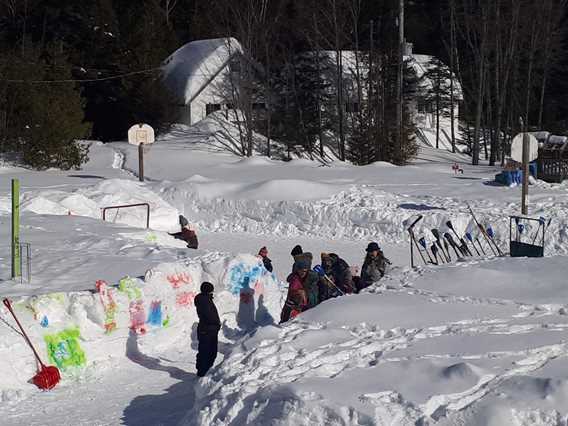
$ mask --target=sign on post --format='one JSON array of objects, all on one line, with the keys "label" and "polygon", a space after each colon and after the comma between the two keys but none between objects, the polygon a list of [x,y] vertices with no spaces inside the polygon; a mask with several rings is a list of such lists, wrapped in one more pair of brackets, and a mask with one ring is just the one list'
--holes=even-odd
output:
[{"label": "sign on post", "polygon": [[[511,158],[515,161],[522,163],[523,176],[521,208],[521,214],[526,215],[528,214],[528,187],[529,163],[538,157],[538,141],[532,134],[525,132],[517,135],[513,140],[511,146]],[[521,129],[524,125],[522,118],[520,118]]]},{"label": "sign on post", "polygon": [[129,144],[136,145],[138,146],[139,160],[139,180],[144,182],[144,169],[143,156],[144,158],[143,146],[154,143],[155,138],[154,135],[154,131],[152,127],[146,124],[141,123],[133,126],[129,129],[128,134],[128,140]]},{"label": "sign on post", "polygon": [[520,133],[513,138],[511,145],[511,158],[515,161],[521,163],[523,162],[523,139],[524,135],[528,135],[529,143],[529,150],[528,161],[530,162],[535,160],[538,156],[538,140],[532,135],[528,133]]}]

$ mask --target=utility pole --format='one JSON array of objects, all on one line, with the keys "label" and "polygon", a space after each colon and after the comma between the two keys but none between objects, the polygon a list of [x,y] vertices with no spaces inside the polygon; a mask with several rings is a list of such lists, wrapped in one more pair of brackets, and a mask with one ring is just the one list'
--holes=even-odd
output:
[{"label": "utility pole", "polygon": [[404,29],[404,0],[399,0],[399,15],[398,19],[399,35],[398,69],[397,76],[397,114],[396,118],[397,130],[397,139],[399,158],[400,163],[402,163],[403,157],[402,152],[403,154],[403,70],[405,46]]}]

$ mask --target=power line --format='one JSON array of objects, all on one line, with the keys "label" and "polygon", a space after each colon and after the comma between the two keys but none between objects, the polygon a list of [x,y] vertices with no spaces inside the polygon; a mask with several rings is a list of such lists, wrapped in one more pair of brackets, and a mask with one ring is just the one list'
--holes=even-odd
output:
[{"label": "power line", "polygon": [[51,80],[20,80],[4,79],[0,81],[8,83],[39,84],[64,83],[75,83],[94,82],[110,80],[123,78],[129,76],[155,72],[161,70],[161,67],[157,67],[149,69],[120,74],[112,76],[106,77],[87,79],[73,79]]}]

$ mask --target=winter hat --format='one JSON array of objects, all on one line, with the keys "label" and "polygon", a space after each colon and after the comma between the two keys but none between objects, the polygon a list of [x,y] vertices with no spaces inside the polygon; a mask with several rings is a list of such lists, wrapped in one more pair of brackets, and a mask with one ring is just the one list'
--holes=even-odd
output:
[{"label": "winter hat", "polygon": [[206,294],[213,293],[214,289],[214,286],[209,282],[203,282],[201,285],[200,290],[201,292]]},{"label": "winter hat", "polygon": [[303,259],[302,259],[295,262],[293,268],[295,271],[302,270],[306,270],[310,269],[310,265],[308,261]]},{"label": "winter hat", "polygon": [[179,215],[179,222],[181,227],[185,227],[189,225],[189,223],[188,221],[183,215]]},{"label": "winter hat", "polygon": [[380,249],[379,245],[375,242],[370,242],[372,243],[369,243],[366,249],[367,252],[380,251]]},{"label": "winter hat", "polygon": [[297,245],[292,249],[291,254],[292,256],[296,256],[296,255],[304,253],[303,252],[303,250],[301,246],[299,245]]}]

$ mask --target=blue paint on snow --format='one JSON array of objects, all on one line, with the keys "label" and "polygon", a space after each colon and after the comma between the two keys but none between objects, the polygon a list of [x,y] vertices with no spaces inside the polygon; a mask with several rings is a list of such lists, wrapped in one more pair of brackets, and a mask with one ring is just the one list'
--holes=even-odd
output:
[{"label": "blue paint on snow", "polygon": [[161,326],[162,324],[162,315],[161,302],[152,302],[151,305],[149,315],[147,321],[148,324],[156,326]]}]

